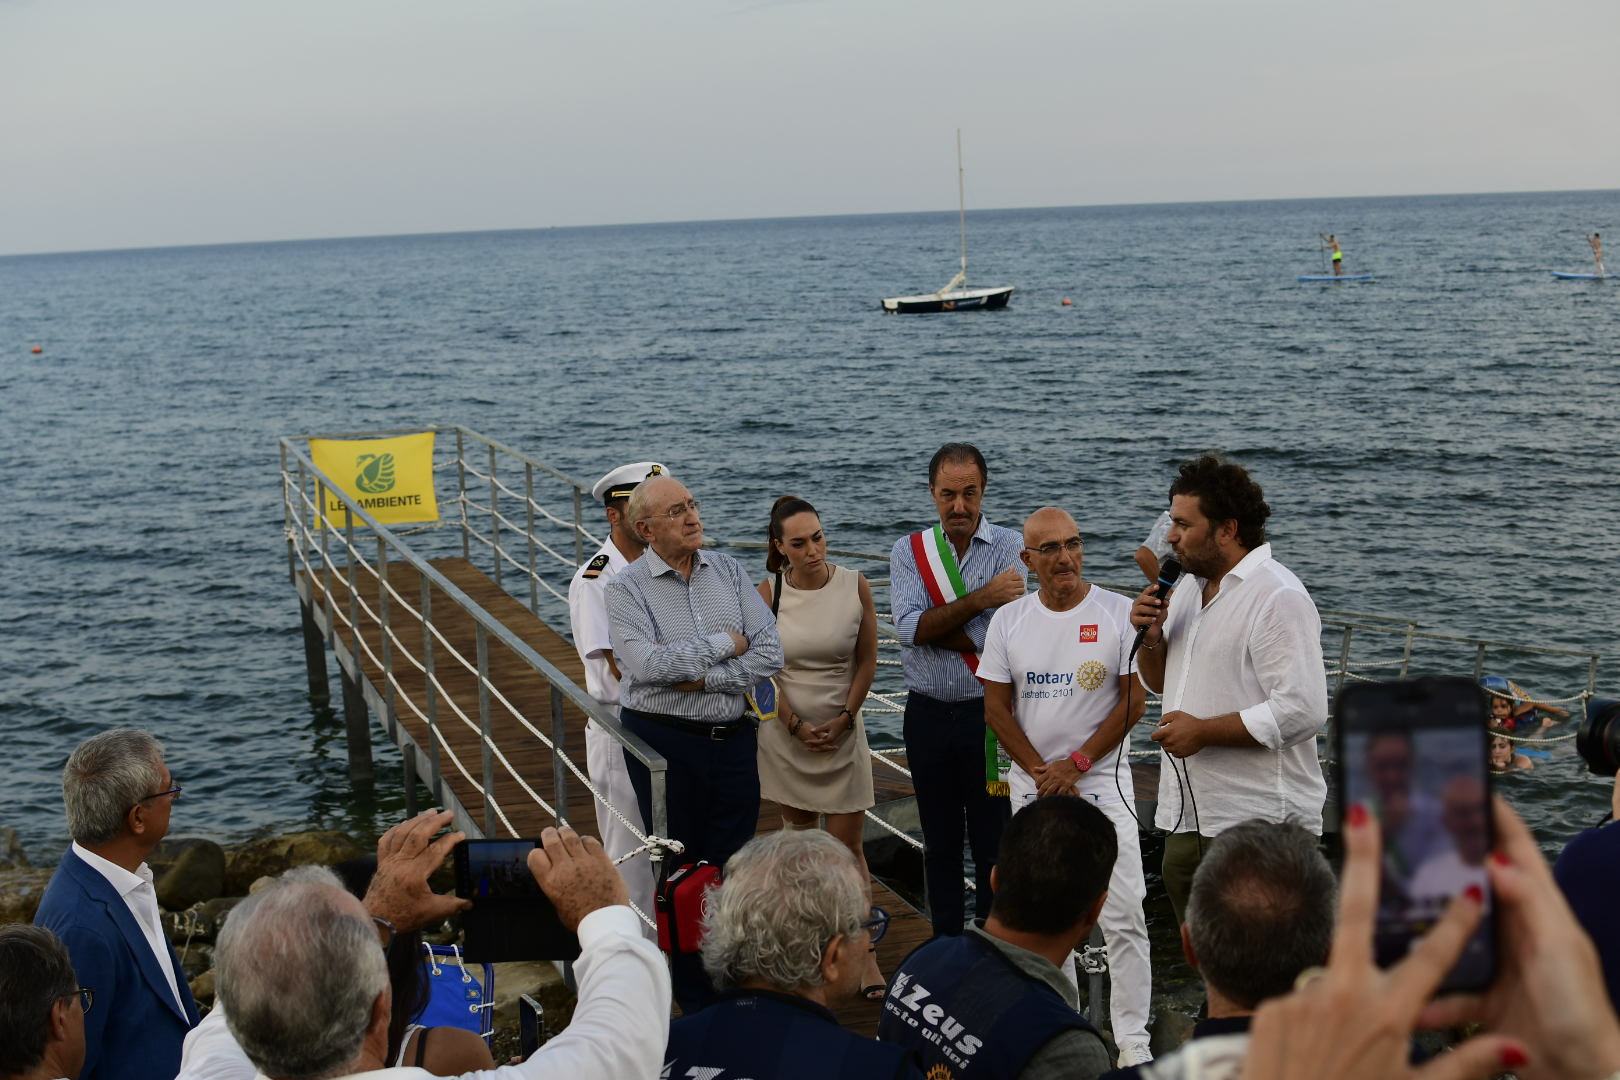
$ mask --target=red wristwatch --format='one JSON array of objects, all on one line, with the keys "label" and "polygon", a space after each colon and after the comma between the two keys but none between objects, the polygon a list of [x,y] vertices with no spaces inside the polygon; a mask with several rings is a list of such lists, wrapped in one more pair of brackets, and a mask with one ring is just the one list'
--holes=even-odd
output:
[{"label": "red wristwatch", "polygon": [[1070,754],[1069,758],[1081,774],[1088,772],[1092,768],[1093,764],[1091,759],[1078,750]]}]

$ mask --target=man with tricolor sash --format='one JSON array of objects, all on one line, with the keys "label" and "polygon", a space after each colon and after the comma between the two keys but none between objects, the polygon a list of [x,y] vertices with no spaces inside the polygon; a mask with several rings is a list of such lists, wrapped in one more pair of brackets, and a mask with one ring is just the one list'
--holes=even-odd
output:
[{"label": "man with tricolor sash", "polygon": [[983,689],[976,676],[978,656],[995,609],[1024,595],[1021,533],[990,523],[980,512],[988,471],[982,452],[967,443],[947,443],[936,452],[929,465],[929,488],[940,524],[899,539],[891,550],[891,603],[894,625],[902,645],[902,667],[909,692],[904,717],[904,737],[925,845],[925,878],[930,916],[935,935],[961,935],[965,921],[963,833],[975,861],[975,916],[987,917],[992,896],[989,875],[1009,812],[1005,770],[1008,762],[984,724]]}]

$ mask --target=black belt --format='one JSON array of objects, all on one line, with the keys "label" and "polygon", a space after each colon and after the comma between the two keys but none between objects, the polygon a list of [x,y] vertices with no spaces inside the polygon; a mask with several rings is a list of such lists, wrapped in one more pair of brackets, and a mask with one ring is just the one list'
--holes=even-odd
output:
[{"label": "black belt", "polygon": [[744,732],[756,730],[756,726],[749,717],[745,716],[736,720],[709,723],[671,715],[648,713],[621,706],[621,712],[628,713],[656,724],[689,734],[699,735],[714,741],[724,741]]}]

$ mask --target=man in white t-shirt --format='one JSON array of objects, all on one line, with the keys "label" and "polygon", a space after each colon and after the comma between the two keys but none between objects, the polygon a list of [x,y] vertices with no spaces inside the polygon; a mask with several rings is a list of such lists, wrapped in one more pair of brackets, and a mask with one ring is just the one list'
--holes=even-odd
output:
[{"label": "man in white t-shirt", "polygon": [[[647,477],[670,474],[662,463],[648,461],[621,466],[603,476],[591,487],[592,498],[604,507],[610,535],[591,559],[577,568],[569,587],[570,622],[574,643],[584,665],[587,693],[617,714],[620,695],[620,673],[614,658],[605,600],[607,584],[646,549],[624,512],[631,493]],[[586,720],[587,773],[613,806],[637,827],[645,831],[620,742],[593,720]],[[649,857],[644,852],[618,865],[627,885],[632,903],[650,917],[652,913],[654,881]],[[641,845],[635,834],[599,801],[594,808],[598,829],[606,853],[616,861]],[[643,926],[650,937],[652,928]]]},{"label": "man in white t-shirt", "polygon": [[1099,807],[1114,825],[1119,848],[1099,924],[1108,945],[1112,976],[1111,1022],[1121,1067],[1147,1062],[1151,974],[1143,905],[1145,891],[1130,770],[1119,751],[1129,725],[1142,715],[1145,695],[1135,687],[1129,655],[1134,636],[1129,600],[1092,585],[1082,579],[1083,542],[1074,519],[1060,508],[1043,507],[1025,521],[1023,561],[1035,573],[1040,589],[998,609],[989,627],[977,675],[985,684],[985,718],[1013,761],[1009,782],[1013,811],[1043,795],[1078,795]]}]

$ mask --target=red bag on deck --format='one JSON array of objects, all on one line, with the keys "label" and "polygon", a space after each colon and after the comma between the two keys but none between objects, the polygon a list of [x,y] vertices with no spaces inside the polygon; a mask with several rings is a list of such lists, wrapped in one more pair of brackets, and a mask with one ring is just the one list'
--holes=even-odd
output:
[{"label": "red bag on deck", "polygon": [[702,919],[708,904],[708,893],[722,882],[721,869],[706,861],[681,865],[670,874],[656,895],[655,904],[659,948],[669,954],[698,952],[702,938]]}]

